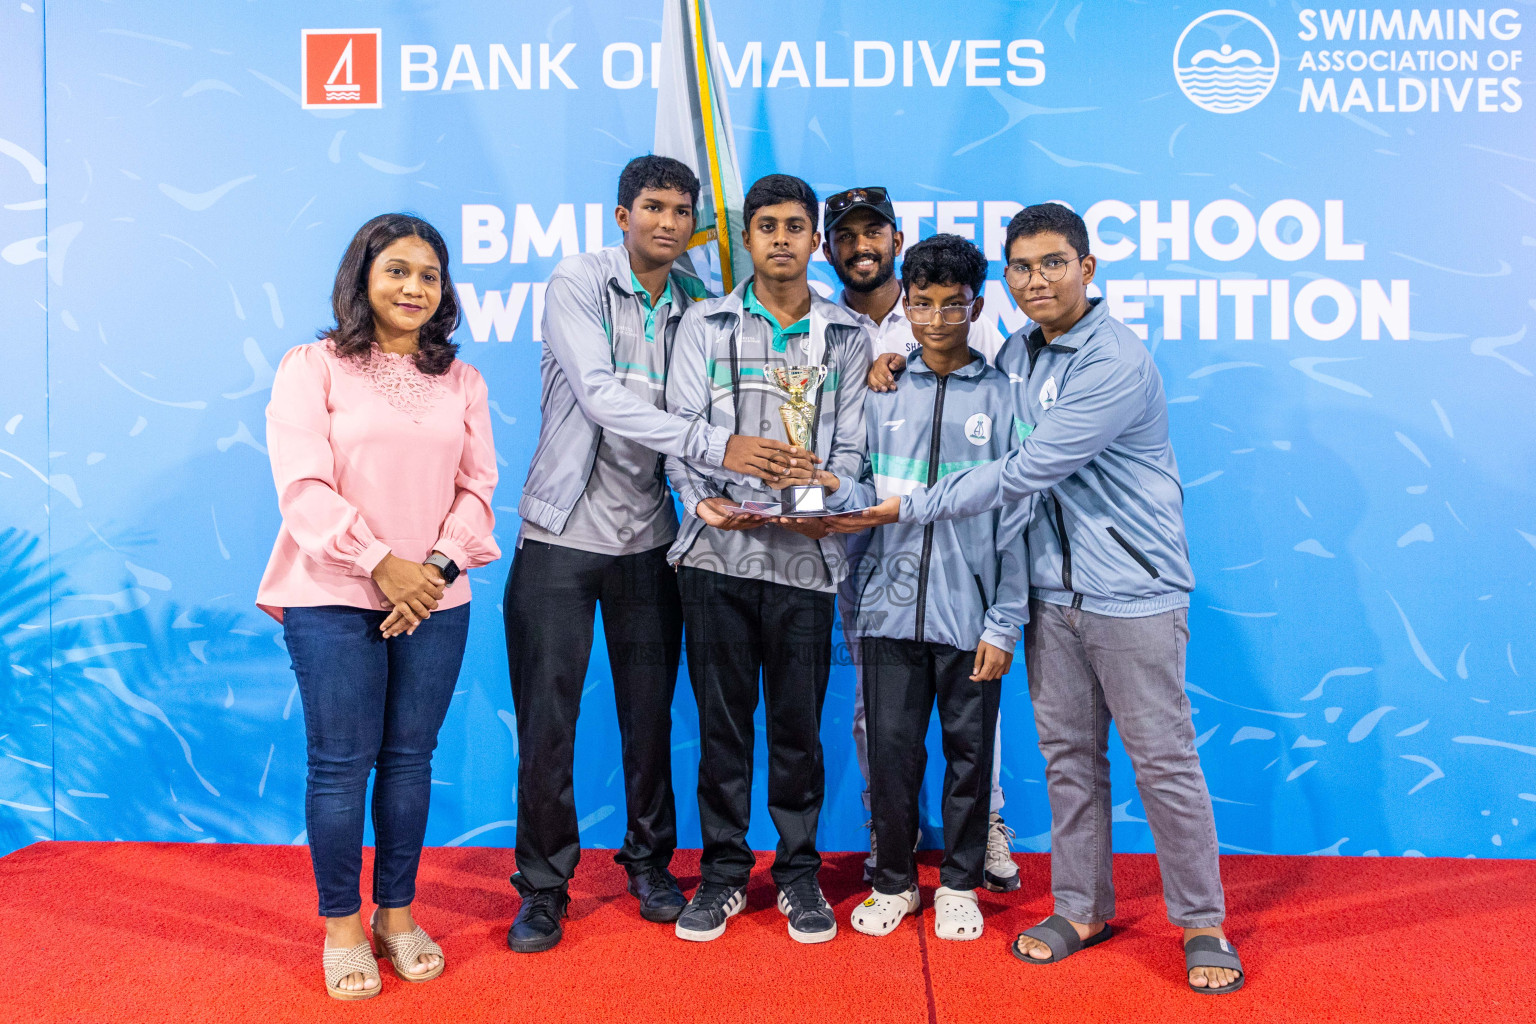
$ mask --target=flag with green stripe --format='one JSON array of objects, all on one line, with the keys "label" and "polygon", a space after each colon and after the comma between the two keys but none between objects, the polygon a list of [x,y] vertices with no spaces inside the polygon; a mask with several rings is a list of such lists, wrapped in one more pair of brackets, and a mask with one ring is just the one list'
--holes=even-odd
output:
[{"label": "flag with green stripe", "polygon": [[730,117],[725,79],[718,69],[719,49],[707,0],[663,0],[663,27],[658,70],[658,102],[653,152],[680,160],[694,170],[702,185],[695,233],[689,244],[696,275],[712,284],[717,280],[726,292],[751,275],[751,261],[741,244],[743,191]]}]

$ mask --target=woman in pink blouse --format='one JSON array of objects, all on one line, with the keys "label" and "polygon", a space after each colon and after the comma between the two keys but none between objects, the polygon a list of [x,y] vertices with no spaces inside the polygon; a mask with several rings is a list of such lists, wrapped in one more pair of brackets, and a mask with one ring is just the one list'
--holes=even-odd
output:
[{"label": "woman in pink blouse", "polygon": [[[444,240],[432,226],[413,216],[390,214],[374,218],[357,231],[338,269],[332,297],[336,325],[286,354],[277,372],[267,413],[268,444],[283,521],[256,603],[281,622],[302,698],[308,753],[306,821],[326,938],[323,956],[328,993],[339,999],[366,999],[381,991],[376,953],[405,981],[429,981],[444,970],[443,952],[412,919],[411,907],[429,805],[432,754],[455,687],[467,636],[470,588],[460,573],[499,558],[490,499],[498,476],[484,381],[475,369],[457,360],[450,337],[459,319]],[[366,790],[370,770],[376,771],[372,809],[376,838],[371,941],[361,921],[359,887]]]}]

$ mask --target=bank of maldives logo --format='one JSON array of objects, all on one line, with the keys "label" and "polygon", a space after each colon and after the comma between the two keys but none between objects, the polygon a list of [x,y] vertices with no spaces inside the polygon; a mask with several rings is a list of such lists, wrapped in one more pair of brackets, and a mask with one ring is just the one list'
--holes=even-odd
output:
[{"label": "bank of maldives logo", "polygon": [[1255,106],[1267,96],[1277,80],[1279,65],[1278,47],[1273,36],[1263,23],[1241,11],[1223,9],[1208,13],[1190,23],[1179,37],[1174,54],[1174,70],[1179,87],[1188,99],[1206,111],[1219,114],[1239,113]]},{"label": "bank of maldives logo", "polygon": [[380,29],[306,29],[301,31],[301,95],[303,109],[342,108],[378,108],[382,106],[382,34]]}]

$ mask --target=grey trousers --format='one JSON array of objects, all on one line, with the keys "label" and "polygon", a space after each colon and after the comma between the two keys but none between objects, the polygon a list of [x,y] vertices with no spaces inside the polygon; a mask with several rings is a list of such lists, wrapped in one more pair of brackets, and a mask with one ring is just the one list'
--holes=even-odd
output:
[{"label": "grey trousers", "polygon": [[1113,719],[1131,762],[1156,848],[1169,920],[1178,927],[1199,928],[1218,926],[1226,916],[1212,806],[1195,747],[1190,705],[1183,689],[1186,645],[1189,637],[1187,608],[1140,618],[1116,618],[1033,600],[1024,638],[1029,682],[1052,815],[1052,888],[1056,913],[1086,925],[1108,920],[1116,913],[1112,874],[1112,815],[1107,737]]}]

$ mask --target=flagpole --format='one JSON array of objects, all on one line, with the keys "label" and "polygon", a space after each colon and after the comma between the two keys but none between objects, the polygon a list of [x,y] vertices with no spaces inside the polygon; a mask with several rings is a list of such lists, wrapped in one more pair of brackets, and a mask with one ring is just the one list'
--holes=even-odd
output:
[{"label": "flagpole", "polygon": [[732,291],[735,285],[731,254],[732,243],[720,171],[720,163],[716,145],[714,109],[712,103],[712,88],[702,8],[705,0],[689,0],[694,18],[696,65],[700,107],[704,130],[716,224],[716,239],[720,258],[722,283],[726,292]]}]

